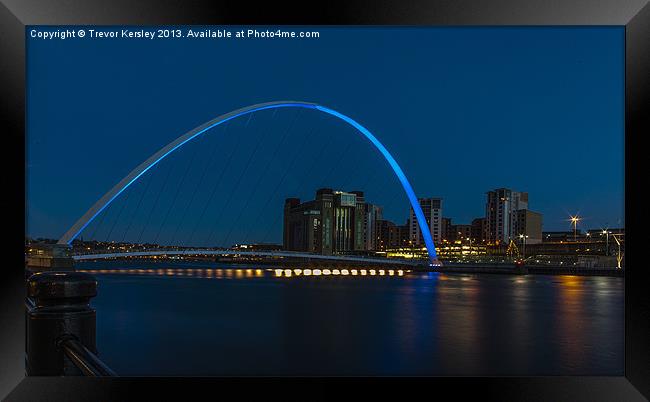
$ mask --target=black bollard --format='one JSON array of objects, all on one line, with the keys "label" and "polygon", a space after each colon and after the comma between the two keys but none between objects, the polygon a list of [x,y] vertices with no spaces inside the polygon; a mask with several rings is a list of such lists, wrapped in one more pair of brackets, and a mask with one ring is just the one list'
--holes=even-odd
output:
[{"label": "black bollard", "polygon": [[72,341],[82,345],[89,351],[96,355],[96,312],[89,306],[90,299],[97,295],[97,280],[91,275],[79,272],[63,272],[51,271],[37,273],[30,276],[27,282],[26,315],[26,375],[31,376],[45,376],[80,375],[84,374],[64,352],[64,343]]}]

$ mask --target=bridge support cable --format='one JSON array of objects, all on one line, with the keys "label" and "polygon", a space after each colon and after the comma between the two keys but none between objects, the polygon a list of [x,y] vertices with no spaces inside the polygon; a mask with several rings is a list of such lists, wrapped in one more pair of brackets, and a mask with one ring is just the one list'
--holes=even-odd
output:
[{"label": "bridge support cable", "polygon": [[[296,194],[301,194],[304,187],[308,184],[307,181],[314,178],[312,174],[314,170],[319,164],[323,156],[327,154],[326,150],[328,150],[331,145],[335,143],[335,140],[333,136],[329,136],[329,140],[326,145],[322,147],[317,157],[313,159],[312,163],[309,168],[306,172],[307,174],[303,176],[300,182],[296,187]],[[315,189],[312,183],[309,189],[311,194]]]},{"label": "bridge support cable", "polygon": [[167,173],[160,189],[157,193],[154,202],[152,203],[152,207],[147,215],[147,217],[136,242],[140,244],[144,233],[149,224],[152,214],[156,207],[161,196],[166,188],[168,182],[171,175],[171,172],[175,169],[170,165],[169,165]]},{"label": "bridge support cable", "polygon": [[[405,196],[402,192],[398,191],[394,191],[396,192],[393,192],[392,196],[385,201],[388,201],[384,204],[384,208],[385,208],[390,205],[394,205],[396,201],[400,201],[398,199]],[[408,205],[406,207],[407,216],[407,220],[410,220],[410,210]],[[402,205],[404,205],[400,202],[396,203],[401,206]],[[408,199],[407,202],[408,203]]]},{"label": "bridge support cable", "polygon": [[247,199],[244,205],[241,209],[237,217],[230,228],[223,243],[226,244],[235,226],[240,220],[243,213],[249,205],[250,201],[254,196],[262,180],[265,176],[271,164],[275,159],[278,152],[284,143],[288,135],[294,127],[296,122],[302,113],[302,109],[299,109],[290,123],[285,130],[281,138],[277,143],[271,157],[267,162],[265,167],[261,171],[251,193]]},{"label": "bridge support cable", "polygon": [[97,241],[95,237],[96,234],[102,226],[105,220],[111,209],[112,204],[110,204],[103,213],[102,216],[99,221],[95,226],[88,240]]},{"label": "bridge support cable", "polygon": [[209,158],[197,183],[193,191],[188,204],[186,206],[180,220],[175,229],[170,242],[173,245],[175,240],[178,232],[182,224],[185,223],[185,219],[190,208],[196,196],[198,190],[201,186],[209,169],[212,165],[216,151],[220,142],[214,140],[214,145],[211,150],[208,154]]},{"label": "bridge support cable", "polygon": [[[263,170],[260,176],[259,176],[255,186],[253,186],[253,190],[240,210],[236,219],[234,220],[221,244],[225,247],[227,247],[227,242],[235,226],[241,218],[242,215],[255,192],[255,188],[260,184],[261,178],[264,174]],[[245,167],[241,172],[240,181],[243,176],[248,170],[251,162],[259,149],[262,142],[261,139],[257,144],[254,151],[249,158]],[[275,109],[271,119],[274,119],[276,110]],[[239,185],[239,180],[237,184],[233,190],[234,191]],[[268,134],[272,129],[271,127],[266,133]],[[262,138],[266,137],[263,131]],[[298,113],[295,118],[300,114]]]},{"label": "bridge support cable", "polygon": [[361,187],[361,190],[362,188],[365,192],[365,189],[369,188],[370,183],[373,183],[374,185],[374,180],[378,177],[379,169],[373,168],[371,173],[368,176],[366,180]]},{"label": "bridge support cable", "polygon": [[332,165],[328,172],[323,179],[321,187],[332,187],[329,183],[330,178],[336,169],[339,168],[350,149],[352,145],[352,141],[348,141],[348,142],[344,151],[339,154],[339,157],[336,163]]},{"label": "bridge support cable", "polygon": [[[374,168],[371,163],[370,173],[366,175],[366,180],[357,188],[351,188],[354,182],[349,179],[353,177],[351,174],[346,177],[348,178],[340,188],[344,190],[359,190],[364,192],[366,202],[369,202],[368,193],[369,186],[372,182],[374,184],[375,179],[379,176],[380,169]],[[361,164],[357,163],[357,164],[353,170],[350,170],[353,172],[360,167]],[[377,205],[384,205],[377,201]],[[383,169],[383,165],[381,165]]]},{"label": "bridge support cable", "polygon": [[[300,182],[296,188],[297,194],[302,193],[303,187],[307,184],[306,179],[313,178],[312,173],[322,158],[326,154],[325,150],[329,148],[335,141],[334,137],[330,135],[329,142],[323,147],[322,147],[318,155],[313,161],[310,167],[307,171],[307,173]],[[337,163],[333,164],[332,167],[325,176],[325,177],[321,182],[321,187],[331,187],[328,181],[336,169],[342,162],[352,145],[352,141],[349,141],[346,146],[343,152],[341,152]],[[268,229],[263,237],[262,242],[266,242],[273,229],[278,223],[282,215],[278,213],[273,223]],[[315,191],[315,188],[310,188],[310,190]],[[341,190],[345,190],[343,187]]]},{"label": "bridge support cable", "polygon": [[[320,150],[317,157],[313,159],[309,169],[306,170],[306,174],[302,176],[302,178],[297,186],[295,190],[296,194],[301,194],[303,188],[306,184],[308,179],[313,178],[312,172],[313,172],[315,168],[321,161],[326,152],[335,141],[333,135],[328,137],[329,140]],[[262,237],[262,242],[266,242],[271,233],[273,229],[278,223],[283,214],[278,214],[275,219],[273,223],[267,230],[263,238]],[[312,188],[311,188],[311,190],[317,190]]]},{"label": "bridge support cable", "polygon": [[170,212],[175,204],[178,196],[187,176],[190,171],[199,149],[197,146],[190,160],[178,186],[176,189],[172,202],[168,208],[164,218],[160,226],[156,236],[153,242],[156,245],[162,231],[169,216]]},{"label": "bridge support cable", "polygon": [[[357,188],[351,188],[354,183],[355,173],[364,165],[362,162],[363,158],[357,157],[354,161],[353,165],[347,170],[351,173],[346,175],[345,174],[345,179],[341,185],[341,190],[346,191],[352,190],[356,190],[365,191],[365,186],[361,186]],[[358,176],[362,176],[361,172]],[[352,138],[351,141],[355,141]]]},{"label": "bridge support cable", "polygon": [[121,243],[125,241],[127,233],[128,233],[132,225],[134,220],[138,213],[143,200],[148,192],[150,186],[154,179],[149,175],[147,182],[143,191],[139,199],[134,212],[132,213],[121,240]]},{"label": "bridge support cable", "polygon": [[[288,175],[289,172],[293,171],[293,166],[300,155],[303,155],[303,151],[305,147],[311,140],[315,131],[313,127],[306,133],[308,134],[303,136],[303,140],[297,151],[288,165],[280,179],[276,184],[270,196],[263,205],[269,206],[273,207],[276,196],[279,189]],[[265,209],[260,208],[257,216],[253,222],[259,222],[263,214],[268,211]],[[282,214],[278,214],[279,210],[271,212],[271,216],[276,216],[275,222],[270,222],[274,225],[277,224],[277,219]],[[243,240],[248,243],[252,226],[250,226]],[[261,242],[264,242],[267,236],[265,235]]]},{"label": "bridge support cable", "polygon": [[[219,222],[220,222],[223,215],[232,200],[232,198],[240,184],[252,161],[254,156],[256,155],[261,145],[263,138],[265,137],[263,129],[258,129],[258,134],[262,133],[262,138],[258,141],[257,141],[253,151],[250,155],[245,164],[244,168],[240,170],[240,173],[237,179],[233,188],[229,193],[227,200],[224,206],[221,210],[217,217],[217,219],[213,225],[210,233],[208,237],[208,243],[211,241]],[[218,244],[218,246],[227,247],[222,244]]]},{"label": "bridge support cable", "polygon": [[109,231],[107,237],[107,242],[110,242],[110,237],[113,231],[123,212],[132,192],[133,191],[128,191],[119,210],[118,214],[115,220],[114,220],[110,230]]},{"label": "bridge support cable", "polygon": [[[236,143],[228,157],[224,168],[220,170],[219,178],[215,181],[206,203],[203,208],[199,217],[194,226],[188,241],[188,244],[191,245],[192,240],[193,240],[199,225],[202,221],[208,208],[211,203],[214,196],[221,183],[226,171],[227,171],[230,166],[232,159],[239,147],[241,141],[240,140],[241,136],[236,136]],[[254,114],[250,114],[246,124],[246,128],[248,125],[248,123],[253,115]],[[224,129],[227,131],[228,126],[229,122],[227,122]]]}]

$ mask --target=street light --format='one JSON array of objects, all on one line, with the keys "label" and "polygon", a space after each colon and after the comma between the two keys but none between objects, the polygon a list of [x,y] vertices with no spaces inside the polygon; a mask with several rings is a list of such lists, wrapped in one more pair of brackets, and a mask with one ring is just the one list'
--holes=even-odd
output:
[{"label": "street light", "polygon": [[521,234],[519,236],[522,241],[523,245],[522,250],[522,258],[525,259],[525,253],[526,239],[530,236]]},{"label": "street light", "polygon": [[574,227],[574,242],[578,241],[577,240],[577,226],[578,222],[582,219],[577,215],[575,216],[570,216],[570,220]]},{"label": "street light", "polygon": [[606,246],[605,255],[607,256],[609,253],[609,241],[608,239],[609,235],[611,232],[606,229],[601,232],[606,235]]}]

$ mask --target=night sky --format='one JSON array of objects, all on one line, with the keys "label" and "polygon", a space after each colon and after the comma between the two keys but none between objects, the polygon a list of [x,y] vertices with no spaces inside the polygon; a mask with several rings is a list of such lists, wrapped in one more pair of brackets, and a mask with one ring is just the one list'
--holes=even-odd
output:
[{"label": "night sky", "polygon": [[[623,28],[552,28],[319,28],[320,39],[165,39],[99,39],[27,40],[27,235],[37,237],[58,238],[104,193],[157,150],[189,130],[221,114],[250,104],[278,100],[302,100],[323,104],[356,119],[380,139],[402,167],[419,197],[442,196],[444,215],[461,224],[484,215],[485,192],[502,186],[529,193],[529,208],[542,213],[544,230],[569,230],[568,214],[583,215],[582,229],[624,226],[624,32]],[[384,217],[403,224],[408,214],[408,201],[389,167],[365,139],[344,123],[315,111],[288,109],[243,117],[211,131],[163,161],[124,193],[81,234],[84,239],[144,241],[206,245],[251,241],[281,242],[283,199],[294,196],[310,200],[318,187],[365,191],[368,201],[384,206]]]}]

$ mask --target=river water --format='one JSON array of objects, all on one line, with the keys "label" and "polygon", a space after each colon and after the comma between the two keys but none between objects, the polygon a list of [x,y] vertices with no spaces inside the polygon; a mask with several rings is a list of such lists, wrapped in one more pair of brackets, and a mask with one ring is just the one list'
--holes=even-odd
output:
[{"label": "river water", "polygon": [[319,272],[263,266],[248,266],[193,262],[162,263],[106,261],[80,263],[76,268],[89,270],[99,281],[98,295],[91,304],[97,309],[97,344],[100,357],[120,375],[232,376],[236,375],[623,375],[624,362],[624,279],[615,277],[418,273],[389,268],[383,270],[358,267],[321,267]]}]

